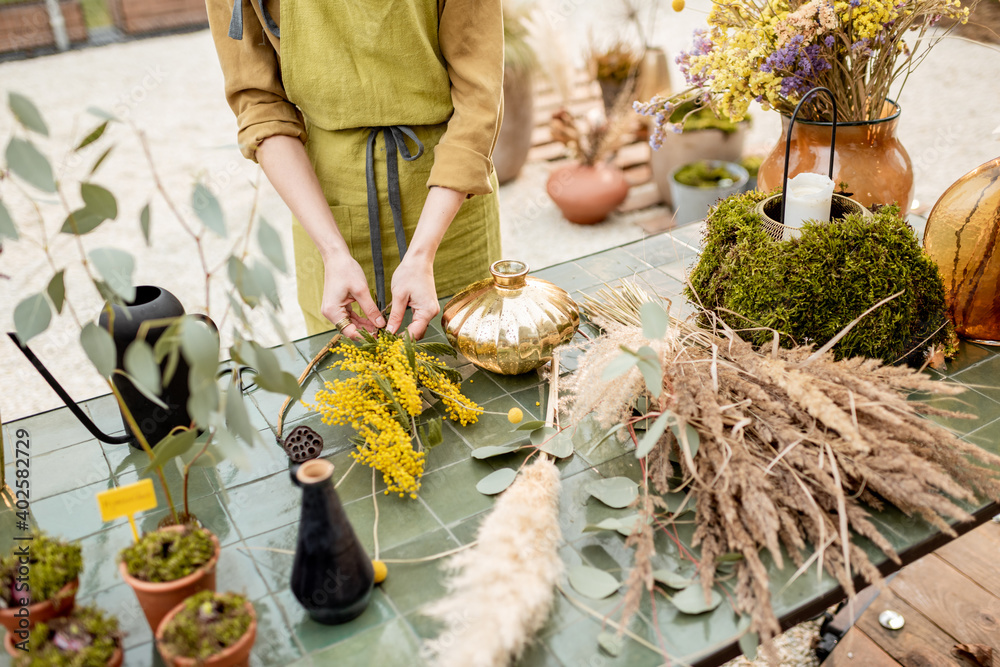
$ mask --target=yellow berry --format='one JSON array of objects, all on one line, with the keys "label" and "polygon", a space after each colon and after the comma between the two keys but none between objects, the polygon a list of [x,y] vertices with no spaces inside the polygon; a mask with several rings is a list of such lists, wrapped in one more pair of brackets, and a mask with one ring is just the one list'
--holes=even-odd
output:
[{"label": "yellow berry", "polygon": [[523,418],[523,414],[521,409],[516,407],[512,407],[508,412],[507,416],[510,423],[515,424],[520,423]]},{"label": "yellow berry", "polygon": [[540,406],[540,402],[536,401],[536,407]]},{"label": "yellow berry", "polygon": [[387,566],[383,561],[379,560],[372,561],[374,573],[374,584],[381,584],[387,577]]},{"label": "yellow berry", "polygon": [[679,12],[683,10],[685,6],[685,0],[672,0],[672,7],[675,12]]}]

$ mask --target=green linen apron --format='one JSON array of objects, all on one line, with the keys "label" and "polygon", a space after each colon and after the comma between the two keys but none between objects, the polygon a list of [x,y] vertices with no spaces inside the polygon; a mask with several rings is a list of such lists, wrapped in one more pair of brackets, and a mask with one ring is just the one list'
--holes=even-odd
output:
[{"label": "green linen apron", "polygon": [[[354,257],[364,269],[370,287],[375,289],[378,281],[374,256],[380,255],[386,305],[391,303],[390,278],[415,230],[427,193],[427,182],[433,162],[433,150],[444,133],[453,110],[447,73],[437,45],[437,0],[351,0],[331,2],[285,0],[280,6],[282,76],[286,94],[306,116],[308,138],[306,148],[334,217]],[[493,194],[466,198],[443,240],[433,263],[438,297],[449,296],[472,282],[489,277],[489,264],[501,258],[496,175],[492,177]],[[292,219],[299,303],[310,335],[331,329],[333,325],[320,313],[325,271],[319,252],[299,222]],[[375,78],[393,94],[374,98],[351,94],[358,82]],[[399,244],[393,220],[391,174],[394,164],[398,171],[398,211],[406,242]],[[422,35],[430,35],[435,49],[407,49],[408,43]],[[385,128],[389,128],[390,144],[387,152]]]}]

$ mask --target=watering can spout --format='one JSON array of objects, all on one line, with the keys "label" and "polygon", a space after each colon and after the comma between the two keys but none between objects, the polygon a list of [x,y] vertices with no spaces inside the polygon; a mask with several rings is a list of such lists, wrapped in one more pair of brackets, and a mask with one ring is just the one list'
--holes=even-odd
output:
[{"label": "watering can spout", "polygon": [[69,395],[32,351],[20,340],[16,333],[8,332],[10,338],[70,410],[73,414],[94,437],[108,444],[128,444],[132,439],[131,435],[113,436],[107,435],[93,423],[80,407]]}]

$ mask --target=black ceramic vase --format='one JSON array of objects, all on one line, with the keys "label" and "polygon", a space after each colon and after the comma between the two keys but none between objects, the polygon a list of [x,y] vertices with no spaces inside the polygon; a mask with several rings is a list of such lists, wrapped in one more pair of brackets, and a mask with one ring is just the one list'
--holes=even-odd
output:
[{"label": "black ceramic vase", "polygon": [[321,458],[307,461],[299,465],[293,479],[303,492],[298,538],[291,578],[291,590],[315,622],[331,625],[348,622],[359,616],[367,607],[374,583],[374,573],[371,561],[354,532],[332,483],[333,463]]},{"label": "black ceramic vase", "polygon": [[[170,383],[162,388],[160,398],[168,409],[163,408],[147,398],[126,378],[118,374],[112,375],[112,380],[150,446],[154,446],[170,433],[175,426],[191,424],[187,406],[189,396],[188,367],[181,355]],[[135,300],[125,307],[113,306],[114,315],[112,336],[116,346],[117,355],[116,368],[124,369],[124,356],[129,344],[136,340],[141,326],[146,321],[180,317],[185,314],[184,308],[176,297],[165,289],[152,286],[137,286]],[[165,330],[166,326],[150,327],[145,337],[146,342],[153,346]],[[132,435],[130,443],[133,447],[139,447],[134,434],[123,414],[123,421],[126,431]],[[105,309],[100,316],[98,325],[109,331],[108,315]],[[162,374],[168,360],[164,359],[160,369]]]}]

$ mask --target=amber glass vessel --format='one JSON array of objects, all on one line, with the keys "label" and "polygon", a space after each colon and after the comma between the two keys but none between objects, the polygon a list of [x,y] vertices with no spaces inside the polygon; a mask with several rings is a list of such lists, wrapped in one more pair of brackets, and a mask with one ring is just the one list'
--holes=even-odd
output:
[{"label": "amber glass vessel", "polygon": [[925,249],[938,265],[944,283],[950,316],[960,336],[989,344],[1000,345],[1000,222],[1000,157],[971,171],[949,187],[935,205],[928,219],[923,240]]},{"label": "amber glass vessel", "polygon": [[[914,194],[914,175],[910,157],[896,136],[900,107],[893,102],[887,100],[883,118],[873,121],[838,123],[837,128],[833,179],[839,190],[845,185],[850,197],[868,208],[880,204],[898,203],[904,215],[908,212]],[[791,139],[789,178],[804,172],[828,174],[832,123],[796,120]],[[761,165],[758,175],[758,189],[765,192],[781,186],[784,166],[785,141],[791,117],[782,115],[782,136]]]}]

